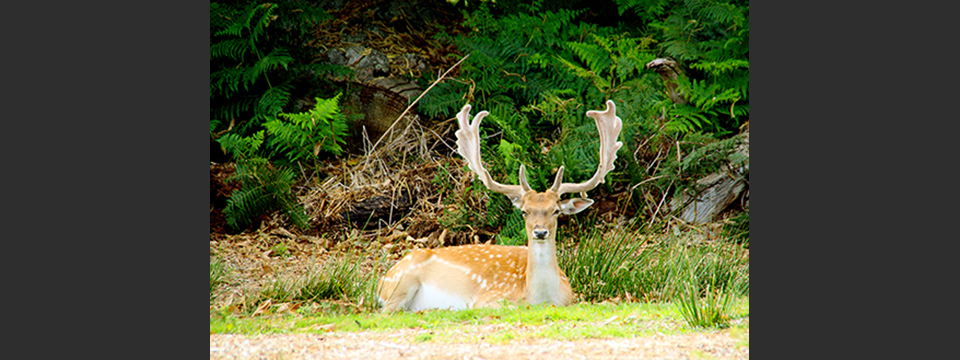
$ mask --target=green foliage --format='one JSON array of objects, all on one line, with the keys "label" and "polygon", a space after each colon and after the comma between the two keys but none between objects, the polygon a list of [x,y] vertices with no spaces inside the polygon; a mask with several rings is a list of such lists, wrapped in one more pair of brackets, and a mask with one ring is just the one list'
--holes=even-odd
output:
[{"label": "green foliage", "polygon": [[560,59],[573,54],[564,44],[579,37],[584,32],[596,31],[595,27],[579,24],[574,19],[583,14],[584,10],[557,9],[548,11],[542,1],[535,1],[531,4],[516,4],[516,11],[503,11],[498,4],[483,3],[475,10],[465,14],[464,25],[475,30],[471,33],[451,39],[463,51],[472,54],[461,66],[461,81],[444,82],[425,95],[421,110],[430,116],[447,116],[459,110],[464,104],[464,93],[476,109],[482,109],[490,112],[481,129],[488,134],[500,134],[480,145],[490,172],[496,178],[516,182],[519,166],[525,163],[531,186],[540,189],[547,188],[558,165],[549,163],[541,150],[544,143],[551,143],[552,118],[544,118],[536,103],[546,96],[556,97],[582,93],[589,87],[590,82],[561,69]]},{"label": "green foliage", "polygon": [[585,301],[601,301],[627,293],[646,301],[690,301],[690,289],[695,289],[702,298],[708,289],[732,296],[747,295],[749,290],[749,257],[742,246],[725,242],[716,242],[692,244],[687,236],[666,236],[657,241],[647,240],[645,234],[659,232],[655,227],[642,230],[629,226],[613,236],[607,236],[597,233],[581,237],[579,244],[562,247],[558,256],[559,265],[565,272],[575,293],[580,294]]},{"label": "green foliage", "polygon": [[[330,17],[323,9],[304,1],[289,1],[281,4],[252,2],[210,3],[210,51],[211,71],[210,86],[211,106],[210,135],[237,163],[237,171],[232,180],[240,183],[240,188],[232,193],[224,210],[227,222],[234,229],[245,229],[259,217],[275,210],[281,210],[301,229],[307,228],[307,217],[291,190],[296,177],[292,170],[275,166],[265,159],[267,153],[284,155],[286,163],[296,162],[311,153],[315,156],[320,151],[339,152],[346,126],[339,117],[335,96],[332,106],[317,99],[319,107],[305,114],[316,115],[317,122],[305,123],[299,115],[280,113],[290,104],[295,92],[302,93],[297,87],[314,82],[321,73],[341,73],[343,68],[312,63],[314,49],[307,47],[313,26]],[[314,146],[297,147],[307,142]],[[281,121],[278,116],[290,122]]]},{"label": "green foliage", "polygon": [[722,168],[745,166],[748,159],[735,152],[742,143],[742,137],[735,137],[726,139],[710,142],[698,147],[694,148],[679,164],[678,170],[681,177],[685,174],[692,180],[706,174],[718,171]]},{"label": "green foliage", "polygon": [[312,64],[313,49],[303,45],[309,42],[312,26],[330,17],[324,10],[305,1],[289,1],[282,4],[251,2],[222,3],[212,2],[210,6],[210,44],[211,75],[210,82],[211,110],[211,135],[215,139],[223,132],[229,130],[247,136],[261,129],[264,123],[290,104],[297,83],[314,81],[319,73],[340,74],[345,72],[343,67],[328,65]]},{"label": "green foliage", "polygon": [[[282,210],[299,229],[308,229],[308,217],[291,191],[296,179],[296,173],[289,168],[275,166],[260,155],[266,142],[273,150],[273,154],[282,153],[288,164],[307,158],[314,158],[321,150],[340,154],[340,146],[346,134],[346,126],[337,104],[340,94],[331,99],[316,98],[317,103],[311,111],[297,114],[279,114],[285,121],[275,117],[265,124],[266,130],[261,130],[246,138],[234,132],[227,133],[217,139],[226,153],[236,160],[237,172],[230,180],[240,182],[240,188],[231,193],[224,211],[228,225],[237,230],[248,227],[260,216],[276,210]],[[264,136],[266,132],[270,133],[269,137]]]},{"label": "green foliage", "polygon": [[[508,218],[519,216],[519,212],[503,195],[489,191],[478,181],[467,187],[465,192],[454,192],[444,198],[444,204],[453,204],[452,209],[443,210],[438,219],[438,223],[443,227],[453,231],[463,231],[480,228],[498,227],[506,223]],[[480,197],[486,197],[490,200],[485,208],[479,209],[474,205]],[[526,243],[526,238],[524,234],[522,245]]]},{"label": "green foliage", "polygon": [[596,302],[623,295],[627,292],[637,295],[637,290],[643,288],[634,273],[641,271],[642,261],[645,253],[641,252],[637,254],[643,242],[636,237],[636,233],[623,232],[614,237],[605,237],[600,234],[596,233],[581,239],[578,246],[566,249],[558,255],[559,266],[564,270],[575,293],[579,294],[584,301]]},{"label": "green foliage", "polygon": [[271,247],[270,251],[272,256],[278,256],[282,258],[286,258],[291,255],[290,254],[289,250],[285,243],[281,242]]},{"label": "green foliage", "polygon": [[292,299],[296,301],[317,302],[324,300],[354,300],[358,302],[365,302],[372,307],[375,303],[373,291],[377,277],[377,273],[365,271],[360,267],[361,259],[354,254],[329,259],[321,266],[319,271],[311,273],[301,282],[297,284],[298,290]]},{"label": "green foliage", "polygon": [[[624,90],[640,88],[640,85],[635,83],[642,78],[641,73],[646,63],[657,57],[652,53],[648,52],[648,47],[656,41],[649,37],[641,38],[630,37],[626,34],[610,37],[599,36],[595,34],[590,34],[591,42],[572,41],[564,43],[588,67],[583,67],[561,57],[556,58],[563,66],[572,71],[578,77],[589,80],[595,87],[607,96]],[[629,81],[633,79],[634,85],[630,85]]]},{"label": "green foliage", "polygon": [[[749,158],[737,151],[743,144],[743,137],[738,136],[720,140],[716,140],[711,133],[694,132],[688,134],[678,149],[674,147],[668,147],[668,152],[662,158],[652,184],[660,194],[676,194],[699,191],[696,182],[700,179],[709,174],[720,171],[730,171],[735,174],[749,167]],[[748,225],[746,228],[730,234],[739,237],[749,234]],[[690,196],[686,201],[693,201],[696,197]],[[677,149],[682,153],[678,161]]]},{"label": "green foliage", "polygon": [[733,240],[739,243],[743,243],[744,247],[749,248],[749,209],[746,209],[747,211],[731,218],[726,220],[723,225],[722,229],[724,236]]},{"label": "green foliage", "polygon": [[[323,263],[313,267],[307,274],[301,277],[288,278],[279,276],[269,285],[248,297],[249,303],[244,304],[243,308],[248,314],[261,307],[269,313],[272,309],[263,305],[268,301],[275,306],[277,304],[290,302],[304,305],[333,303],[332,307],[325,308],[326,312],[335,313],[339,312],[354,313],[359,309],[368,312],[375,310],[377,306],[375,289],[379,274],[375,271],[365,271],[361,266],[362,260],[359,255],[351,253],[341,256],[331,257]],[[362,304],[343,308],[341,304]]]},{"label": "green foliage", "polygon": [[315,98],[317,102],[313,109],[306,112],[294,114],[280,113],[278,117],[271,117],[269,121],[264,124],[270,134],[268,141],[269,145],[274,149],[274,153],[281,152],[285,156],[285,160],[292,163],[309,158],[314,158],[322,151],[339,155],[342,150],[340,146],[345,140],[347,129],[345,118],[340,112],[338,104],[340,94],[330,99]]},{"label": "green foliage", "polygon": [[[729,320],[733,317],[732,311],[732,300],[739,295],[745,294],[748,289],[749,283],[744,278],[743,271],[739,259],[732,259],[725,258],[720,254],[708,254],[704,256],[689,252],[680,252],[674,261],[676,267],[670,275],[677,283],[674,300],[678,305],[678,311],[690,326],[704,328],[729,326]],[[733,253],[739,255],[741,250]]]},{"label": "green foliage", "polygon": [[291,191],[297,174],[287,168],[275,167],[267,160],[256,155],[264,141],[264,131],[262,130],[249,137],[242,137],[234,133],[224,135],[218,141],[227,153],[236,158],[236,173],[227,180],[239,182],[240,187],[232,192],[223,211],[229,226],[236,230],[244,229],[252,224],[259,217],[278,209],[283,211],[300,230],[308,228],[308,217]]},{"label": "green foliage", "polygon": [[264,140],[265,132],[261,130],[248,137],[243,137],[235,133],[229,133],[217,139],[224,151],[237,159],[252,159],[257,157],[257,154]]},{"label": "green foliage", "polygon": [[693,327],[706,328],[724,328],[729,326],[729,322],[733,315],[732,312],[734,295],[726,292],[716,290],[716,288],[709,285],[703,289],[704,294],[701,298],[701,289],[698,288],[695,283],[685,283],[684,289],[676,302],[678,307],[678,311],[688,324]]},{"label": "green foliage", "polygon": [[239,182],[240,188],[233,191],[228,199],[224,212],[228,225],[237,230],[246,228],[261,216],[279,209],[301,230],[307,229],[309,219],[303,208],[293,194],[292,189],[296,176],[295,172],[288,168],[275,167],[266,160],[261,158],[237,160],[237,171],[229,180]]},{"label": "green foliage", "polygon": [[[504,214],[504,217],[502,230],[498,235],[496,243],[500,245],[508,245],[515,246],[528,244],[525,226],[525,222],[520,211],[508,203],[505,205],[501,205],[498,207],[508,207],[510,208],[494,210],[494,213]],[[500,196],[505,199],[507,197]]]},{"label": "green foliage", "polygon": [[649,8],[665,9],[661,17],[650,23],[650,27],[660,32],[664,54],[690,64],[691,73],[687,74],[690,78],[680,77],[678,91],[686,96],[690,103],[689,107],[684,104],[668,108],[668,113],[673,119],[667,130],[684,133],[700,129],[708,130],[720,134],[733,132],[749,112],[748,102],[749,68],[749,9],[747,1],[727,0],[707,0],[703,1],[659,1],[655,2],[619,1],[622,11],[631,8],[639,12]]},{"label": "green foliage", "polygon": [[[620,18],[580,0],[557,2],[534,1],[528,5],[518,1],[470,3],[466,8],[463,25],[472,30],[457,36],[441,35],[472,56],[461,65],[459,78],[444,82],[426,94],[420,108],[427,115],[446,118],[459,111],[465,102],[491,113],[484,121],[481,148],[488,171],[499,181],[516,183],[517,169],[524,163],[533,188],[542,190],[549,186],[558,167],[565,166],[565,181],[573,182],[587,180],[597,169],[597,138],[594,121],[584,115],[587,110],[600,109],[607,98],[615,101],[624,124],[620,139],[625,145],[604,187],[652,181],[655,187],[632,187],[639,193],[652,190],[652,201],[644,194],[633,197],[636,205],[648,207],[651,216],[663,197],[687,185],[707,169],[721,167],[719,158],[699,156],[713,151],[709,147],[683,161],[684,155],[737,131],[749,117],[749,10],[747,2],[736,0],[681,1],[677,0],[611,0]],[[675,105],[666,94],[665,85],[658,74],[644,68],[649,61],[666,56],[675,59],[682,71],[676,86],[688,103]],[[497,225],[504,226],[508,220],[502,217]]]},{"label": "green foliage", "polygon": [[673,283],[662,286],[663,294],[673,300],[682,300],[685,293],[690,294],[685,287],[691,284],[704,295],[707,289],[739,295],[747,295],[749,291],[749,257],[744,248],[739,245],[721,242],[712,242],[696,244],[688,244],[686,239],[678,239],[682,241],[666,244],[666,251],[669,261],[663,264],[659,272],[666,275],[665,279]]},{"label": "green foliage", "polygon": [[[737,118],[748,114],[749,108],[747,104],[736,104],[743,96],[737,88],[724,88],[718,83],[709,83],[705,80],[700,81],[683,76],[677,78],[678,91],[687,98],[690,104],[671,104],[670,100],[664,100],[662,106],[670,109],[667,113],[670,118],[666,125],[665,130],[669,132],[687,133],[699,130],[711,130],[719,134],[725,134],[733,131],[724,127],[724,125],[736,125]],[[723,122],[723,119],[731,119],[733,123],[729,121]]]}]

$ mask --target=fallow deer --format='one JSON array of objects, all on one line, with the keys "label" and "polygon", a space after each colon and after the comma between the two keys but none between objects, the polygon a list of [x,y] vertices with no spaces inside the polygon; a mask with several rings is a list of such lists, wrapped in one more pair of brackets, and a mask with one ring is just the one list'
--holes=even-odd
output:
[{"label": "fallow deer", "polygon": [[[562,182],[564,167],[559,167],[552,188],[538,193],[528,185],[523,164],[519,169],[519,185],[505,185],[494,181],[481,163],[479,131],[480,122],[489,112],[481,110],[469,124],[471,105],[465,105],[457,116],[460,129],[456,132],[458,152],[466,161],[470,169],[488,189],[508,196],[514,206],[522,210],[528,241],[528,246],[470,245],[433,249],[418,249],[405,256],[387,272],[378,284],[379,300],[385,313],[398,310],[416,311],[435,308],[454,309],[500,306],[504,302],[523,302],[534,305],[547,303],[562,307],[571,304],[574,296],[567,277],[558,265],[556,249],[556,235],[557,219],[560,214],[577,214],[594,203],[584,194],[604,181],[605,175],[613,169],[617,151],[623,144],[617,140],[622,127],[622,120],[617,116],[614,101],[608,100],[604,111],[587,111],[586,115],[595,119],[600,138],[598,170],[587,182],[576,184]],[[580,193],[582,197],[560,200],[564,193]]]}]

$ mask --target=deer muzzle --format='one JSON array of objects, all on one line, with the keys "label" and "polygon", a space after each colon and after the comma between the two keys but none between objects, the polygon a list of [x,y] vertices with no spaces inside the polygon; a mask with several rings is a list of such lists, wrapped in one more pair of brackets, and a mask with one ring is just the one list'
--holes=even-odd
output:
[{"label": "deer muzzle", "polygon": [[549,234],[549,230],[544,228],[535,228],[532,232],[533,238],[539,240],[546,240]]}]

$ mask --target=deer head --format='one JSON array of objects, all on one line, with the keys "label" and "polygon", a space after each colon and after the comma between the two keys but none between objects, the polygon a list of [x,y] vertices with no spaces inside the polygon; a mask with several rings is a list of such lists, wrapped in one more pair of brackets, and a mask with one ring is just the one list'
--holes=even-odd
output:
[{"label": "deer head", "polygon": [[[617,151],[622,147],[622,142],[616,141],[622,128],[622,121],[616,114],[616,106],[612,100],[608,100],[606,110],[602,111],[590,110],[586,114],[590,117],[594,118],[599,132],[600,143],[598,168],[593,177],[583,183],[575,184],[563,182],[564,166],[559,167],[552,188],[538,193],[529,186],[523,164],[519,169],[519,185],[504,185],[493,180],[488,172],[483,166],[480,159],[479,128],[482,119],[488,115],[488,111],[481,111],[470,121],[471,104],[465,105],[457,116],[460,129],[455,134],[457,138],[458,152],[467,162],[470,169],[488,189],[508,196],[514,206],[521,210],[525,220],[527,236],[530,242],[539,241],[551,241],[555,239],[557,219],[560,214],[575,214],[584,210],[594,202],[586,197],[585,193],[604,181],[604,177],[613,169]],[[579,193],[583,196],[563,200],[559,198],[566,193]]]}]

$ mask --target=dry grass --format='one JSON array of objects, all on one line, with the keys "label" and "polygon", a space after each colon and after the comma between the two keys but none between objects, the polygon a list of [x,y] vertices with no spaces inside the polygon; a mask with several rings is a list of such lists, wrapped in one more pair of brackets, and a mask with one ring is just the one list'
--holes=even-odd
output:
[{"label": "dry grass", "polygon": [[[406,126],[385,135],[377,149],[369,151],[372,141],[364,138],[365,152],[362,156],[335,159],[311,172],[301,169],[301,186],[296,188],[298,198],[311,218],[311,229],[302,233],[289,225],[285,217],[277,213],[262,222],[258,229],[237,234],[211,233],[211,255],[227,264],[230,274],[210,310],[234,307],[236,312],[251,306],[255,294],[281,279],[301,277],[326,263],[332,255],[350,252],[359,254],[367,271],[382,272],[383,262],[388,266],[408,250],[419,248],[461,244],[475,240],[481,228],[459,233],[443,229],[438,222],[444,212],[462,205],[484,210],[486,200],[483,194],[469,193],[465,190],[472,182],[473,176],[455,154],[452,119],[425,127],[415,115],[405,121]],[[367,205],[382,205],[379,209],[389,211],[376,220],[368,222],[349,218]],[[277,253],[278,248],[286,249],[285,253]]]}]

